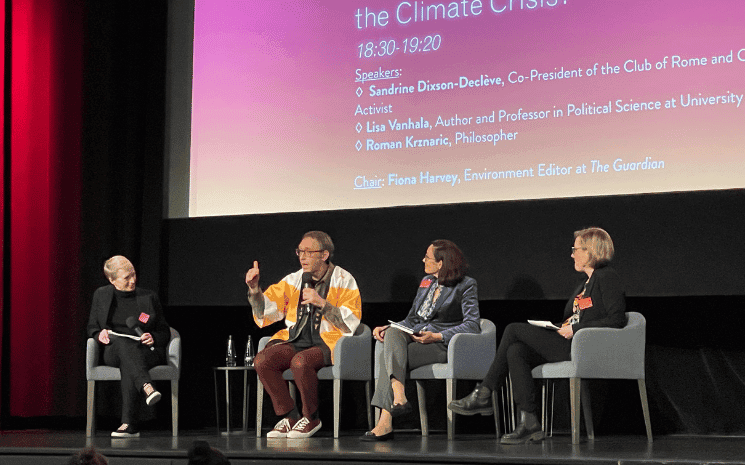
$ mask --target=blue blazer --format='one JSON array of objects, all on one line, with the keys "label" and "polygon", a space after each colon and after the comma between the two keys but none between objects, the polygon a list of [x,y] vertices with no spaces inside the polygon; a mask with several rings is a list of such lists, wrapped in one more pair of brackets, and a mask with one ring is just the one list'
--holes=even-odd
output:
[{"label": "blue blazer", "polygon": [[467,276],[457,284],[453,286],[444,286],[437,300],[430,321],[425,321],[417,315],[417,311],[424,301],[431,286],[436,285],[436,278],[432,275],[426,275],[421,282],[412,306],[406,318],[399,323],[416,331],[426,330],[443,334],[443,343],[447,344],[456,333],[480,333],[480,315],[476,280]]}]

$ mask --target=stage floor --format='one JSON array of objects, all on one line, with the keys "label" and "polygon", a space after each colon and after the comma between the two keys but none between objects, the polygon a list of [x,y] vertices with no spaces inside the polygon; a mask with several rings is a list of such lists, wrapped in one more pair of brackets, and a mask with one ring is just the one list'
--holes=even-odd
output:
[{"label": "stage floor", "polygon": [[109,458],[109,464],[186,465],[188,449],[194,440],[205,440],[225,453],[234,465],[259,464],[361,464],[479,464],[488,463],[511,464],[574,464],[583,463],[595,465],[648,464],[745,464],[745,437],[671,436],[656,437],[653,444],[648,444],[644,436],[622,436],[598,437],[593,441],[584,440],[579,446],[572,446],[570,436],[555,436],[539,443],[515,446],[501,446],[493,435],[465,435],[449,442],[444,433],[423,438],[418,431],[397,432],[395,441],[372,443],[359,441],[358,436],[349,434],[335,440],[328,435],[299,440],[255,438],[252,434],[221,435],[214,431],[186,431],[174,439],[166,432],[145,432],[139,439],[111,439],[102,432],[94,438],[86,438],[84,432],[28,431],[7,431],[0,433],[0,464],[27,465],[63,464],[72,453],[86,446],[93,446]]}]

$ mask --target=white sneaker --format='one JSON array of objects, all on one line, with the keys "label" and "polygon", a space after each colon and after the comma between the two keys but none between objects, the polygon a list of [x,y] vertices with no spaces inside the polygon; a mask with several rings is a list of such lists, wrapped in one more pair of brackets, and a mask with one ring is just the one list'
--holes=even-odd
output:
[{"label": "white sneaker", "polygon": [[308,438],[310,437],[321,428],[322,424],[320,420],[321,419],[311,420],[306,417],[302,417],[293,427],[292,430],[288,433],[287,438]]},{"label": "white sneaker", "polygon": [[293,428],[298,422],[297,420],[293,420],[288,418],[284,418],[277,423],[272,431],[268,432],[266,438],[286,438]]}]

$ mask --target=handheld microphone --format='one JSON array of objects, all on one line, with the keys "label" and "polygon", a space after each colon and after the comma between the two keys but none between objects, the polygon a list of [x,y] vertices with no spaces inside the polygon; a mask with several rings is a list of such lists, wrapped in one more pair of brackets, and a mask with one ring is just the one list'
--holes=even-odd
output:
[{"label": "handheld microphone", "polygon": [[[131,316],[126,319],[126,323],[129,328],[134,330],[137,335],[141,337],[144,333],[137,323],[137,320],[132,316]],[[150,345],[149,348],[152,351],[154,351],[154,346]]]},{"label": "handheld microphone", "polygon": [[[308,272],[304,272],[302,276],[301,299],[302,301],[302,289],[311,288],[315,286],[313,282],[312,273]],[[305,313],[310,314],[312,309],[310,304],[306,304],[302,306],[301,312]]]}]

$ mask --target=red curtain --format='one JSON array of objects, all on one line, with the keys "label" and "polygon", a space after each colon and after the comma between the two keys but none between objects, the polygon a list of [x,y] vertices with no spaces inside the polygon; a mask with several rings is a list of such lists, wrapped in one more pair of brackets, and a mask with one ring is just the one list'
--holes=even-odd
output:
[{"label": "red curtain", "polygon": [[[3,317],[5,309],[4,297],[5,281],[4,277],[5,235],[5,199],[4,188],[5,184],[4,161],[6,157],[5,140],[5,100],[6,90],[5,79],[6,75],[5,64],[6,36],[5,17],[6,19],[6,0],[0,0],[0,35],[3,39],[3,47],[0,48],[0,82],[2,82],[2,90],[0,93],[0,114],[2,114],[2,118],[0,118],[0,149],[3,155],[0,165],[0,185],[4,189],[0,193],[0,283],[3,283],[2,293],[0,291],[0,360],[2,360],[2,344],[4,331],[3,324]],[[4,386],[4,380],[2,377],[2,372],[0,369],[0,386]],[[1,404],[0,406],[0,419],[4,414]]]},{"label": "red curtain", "polygon": [[11,42],[5,53],[10,53],[10,134],[9,169],[10,195],[2,202],[10,211],[9,268],[3,271],[6,277],[4,284],[10,287],[9,302],[4,302],[3,312],[8,312],[8,327],[3,329],[3,337],[9,338],[9,382],[10,416],[24,417],[79,414],[83,403],[84,353],[81,335],[84,317],[79,307],[80,232],[83,33],[83,2],[68,0],[4,0],[10,2]]}]

